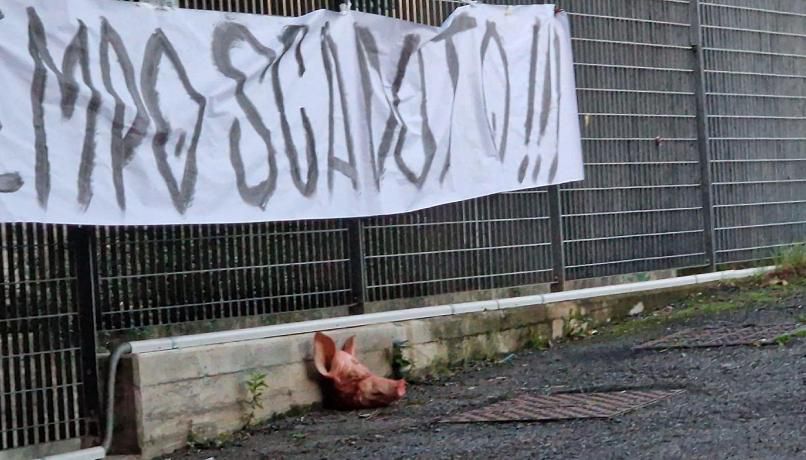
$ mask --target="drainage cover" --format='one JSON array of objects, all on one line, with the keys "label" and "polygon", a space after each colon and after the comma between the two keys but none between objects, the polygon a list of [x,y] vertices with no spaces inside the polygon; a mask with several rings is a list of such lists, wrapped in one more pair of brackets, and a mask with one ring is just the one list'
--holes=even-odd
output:
[{"label": "drainage cover", "polygon": [[633,347],[637,350],[646,349],[696,348],[742,345],[761,345],[772,344],[777,337],[788,333],[792,333],[798,330],[798,326],[791,324],[777,324],[779,325],[709,327],[698,329],[688,329]]},{"label": "drainage cover", "polygon": [[450,417],[442,420],[443,423],[506,422],[529,421],[544,421],[595,418],[610,418],[657,402],[683,392],[685,390],[657,390],[631,391],[561,394],[546,396],[524,395]]}]

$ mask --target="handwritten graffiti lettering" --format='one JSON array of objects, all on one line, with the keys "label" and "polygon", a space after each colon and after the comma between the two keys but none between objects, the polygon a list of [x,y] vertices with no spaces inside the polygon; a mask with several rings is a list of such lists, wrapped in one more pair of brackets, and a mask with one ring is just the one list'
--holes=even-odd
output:
[{"label": "handwritten graffiti lettering", "polygon": [[236,81],[235,97],[251,126],[258,134],[265,146],[268,166],[268,177],[255,186],[249,186],[246,182],[246,172],[240,148],[241,132],[239,118],[234,118],[230,130],[230,158],[236,177],[238,191],[243,201],[250,205],[265,209],[269,199],[276,189],[277,175],[276,152],[272,143],[270,132],[256,107],[244,92],[247,76],[233,65],[229,52],[236,46],[244,42],[266,60],[266,66],[260,77],[261,82],[268,68],[276,60],[276,53],[271,49],[262,45],[246,27],[236,23],[226,22],[221,24],[215,29],[212,47],[214,63],[220,73]]},{"label": "handwritten graffiti lettering", "polygon": [[[175,208],[181,213],[185,213],[193,198],[197,177],[196,152],[201,131],[206,103],[206,99],[194,89],[177,52],[162,30],[158,30],[148,39],[141,76],[141,83],[145,104],[155,121],[157,131],[153,139],[153,148],[159,171],[168,188]],[[159,67],[164,56],[167,58],[176,72],[183,87],[192,100],[198,105],[196,122],[187,152],[184,171],[179,184],[175,178],[168,163],[166,146],[172,131],[169,121],[164,118],[160,104],[160,95],[156,88]],[[179,139],[176,144],[175,155],[180,157],[186,138],[185,132],[179,132]]]},{"label": "handwritten graffiti lettering", "polygon": [[[380,181],[384,174],[386,162],[396,138],[398,139],[398,145],[402,145],[405,134],[405,127],[400,125],[402,118],[398,109],[400,104],[399,93],[409,62],[420,42],[420,36],[413,34],[409,34],[404,37],[397,63],[394,78],[391,87],[391,98],[386,97],[386,93],[382,92],[389,113],[386,120],[383,133],[376,153],[374,134],[371,121],[373,117],[368,117],[368,138],[371,155],[370,157],[376,185],[380,189]],[[366,113],[372,113],[373,97],[378,93],[372,83],[369,68],[371,67],[378,80],[376,84],[383,85],[384,77],[380,64],[378,44],[372,32],[367,28],[356,26],[356,35],[365,108]]]},{"label": "handwritten graffiti lettering", "polygon": [[[22,179],[18,172],[13,172],[11,173],[4,173],[0,174],[0,193],[13,193],[19,190],[24,184]],[[0,122],[0,130],[3,130],[3,126]]]},{"label": "handwritten graffiti lettering", "polygon": [[[454,37],[463,32],[473,30],[477,25],[475,19],[465,14],[459,14],[444,31],[432,39],[433,42],[445,41],[445,46],[446,62],[452,86],[450,121],[454,120],[456,98],[459,79],[459,59],[457,49],[454,41]],[[446,158],[440,176],[440,182],[443,182],[450,168],[451,150],[453,130],[449,134]]]},{"label": "handwritten graffiti lettering", "polygon": [[279,74],[280,63],[292,48],[296,49],[294,55],[298,69],[298,75],[302,76],[305,72],[304,60],[300,48],[300,43],[305,37],[308,31],[308,26],[290,26],[285,29],[280,37],[280,41],[283,45],[283,49],[272,66],[273,86],[275,101],[281,117],[281,126],[287,154],[291,167],[291,176],[296,187],[304,197],[311,196],[316,190],[318,175],[318,167],[315,142],[310,120],[304,108],[299,108],[305,134],[306,144],[307,178],[304,182],[301,177],[301,170],[299,162],[297,149],[292,135],[284,101],[284,97]]},{"label": "handwritten graffiti lettering", "polygon": [[[102,18],[100,45],[100,66],[105,89],[113,98],[115,102],[114,113],[111,129],[111,160],[113,179],[117,203],[120,208],[125,210],[126,205],[123,172],[124,167],[131,161],[137,148],[143,141],[146,135],[146,130],[150,122],[146,109],[137,85],[134,67],[122,39],[118,33],[110,24],[106,18]],[[129,95],[133,100],[136,110],[134,119],[129,128],[124,135],[124,121],[127,110],[126,104],[118,93],[112,80],[110,57],[110,51],[114,53],[123,74],[126,88]]]},{"label": "handwritten graffiti lettering", "polygon": [[[0,193],[13,193],[19,190],[23,185],[23,181],[18,172],[14,172],[12,173],[4,173],[0,174]],[[2,123],[0,123],[0,131],[3,128]],[[0,19],[2,19],[1,15]]]},{"label": "handwritten graffiti lettering", "polygon": [[0,174],[0,193],[11,193],[15,192],[20,189],[24,185],[19,173],[6,173]]},{"label": "handwritten graffiti lettering", "polygon": [[93,86],[90,74],[87,29],[83,22],[79,23],[78,31],[65,50],[61,71],[55,64],[48,50],[44,26],[34,8],[28,8],[29,26],[29,51],[34,63],[34,73],[31,86],[31,102],[34,120],[36,159],[36,183],[38,199],[41,206],[46,207],[50,192],[50,163],[48,157],[47,137],[44,120],[44,107],[45,87],[48,69],[55,74],[61,90],[61,113],[66,118],[71,118],[75,109],[79,90],[74,74],[76,67],[80,65],[83,81],[93,94],[86,108],[87,116],[80,164],[78,184],[78,203],[85,209],[92,197],[91,176],[95,158],[95,135],[97,116],[100,105],[100,96]]},{"label": "handwritten graffiti lettering", "polygon": [[[409,181],[414,184],[419,188],[422,187],[429,173],[435,156],[437,147],[434,135],[429,124],[428,111],[428,99],[426,87],[426,73],[422,50],[418,50],[417,54],[417,58],[421,91],[421,101],[420,105],[421,127],[422,145],[424,157],[424,163],[421,171],[419,175],[414,172],[406,163],[403,157],[401,148],[396,148],[394,154],[397,165]],[[402,146],[405,135],[408,131],[408,127],[404,125],[398,147]],[[399,95],[396,95],[399,101]]]},{"label": "handwritten graffiti lettering", "polygon": [[532,28],[532,42],[530,52],[529,74],[528,87],[527,112],[524,128],[525,131],[524,144],[528,146],[533,128],[534,118],[534,108],[536,88],[537,78],[537,68],[538,48],[540,28],[540,22],[536,22]]},{"label": "handwritten graffiti lettering", "polygon": [[[334,173],[337,171],[351,179],[354,188],[358,187],[358,175],[355,162],[353,141],[350,126],[350,120],[345,89],[345,84],[339,59],[338,48],[330,34],[330,24],[326,22],[321,35],[321,50],[327,83],[329,103],[328,107],[329,121],[328,128],[329,132],[328,143],[328,188],[333,191],[334,181]],[[336,157],[334,138],[334,120],[336,115],[334,107],[334,78],[336,82],[339,95],[339,100],[342,110],[342,121],[344,128],[346,151],[348,158],[347,162]]]},{"label": "handwritten graffiti lettering", "polygon": [[[505,78],[504,106],[503,121],[500,130],[500,140],[497,148],[500,160],[503,161],[506,153],[507,143],[507,138],[509,129],[511,88],[507,55],[503,45],[501,37],[496,29],[495,23],[489,20],[486,25],[486,29],[481,46],[481,58],[482,74],[484,69],[485,64],[491,42],[495,45],[500,56],[501,64]],[[490,132],[493,137],[493,143],[498,130],[495,114],[493,112],[490,129]],[[487,103],[486,84],[481,94],[483,95],[482,103],[487,112]]]},{"label": "handwritten graffiti lettering", "polygon": [[97,0],[4,0],[2,23],[18,27],[0,27],[0,85],[0,117],[0,220],[127,225],[236,222],[349,217],[398,213],[505,191],[582,179],[582,165],[568,20],[547,5],[517,7],[511,15],[502,7],[479,5],[458,8],[441,29],[373,15],[319,11],[297,19],[177,10],[167,13],[134,3]]},{"label": "handwritten graffiti lettering", "polygon": [[[553,42],[553,66],[555,74],[556,96],[556,107],[560,106],[562,100],[561,77],[560,71],[561,65],[560,58],[561,60],[560,39],[555,30],[555,34]],[[559,138],[561,123],[559,115],[559,111],[556,111],[557,114],[555,123],[556,127],[554,155],[549,170],[549,182],[553,182],[556,176],[559,163],[559,146],[558,142]]]}]

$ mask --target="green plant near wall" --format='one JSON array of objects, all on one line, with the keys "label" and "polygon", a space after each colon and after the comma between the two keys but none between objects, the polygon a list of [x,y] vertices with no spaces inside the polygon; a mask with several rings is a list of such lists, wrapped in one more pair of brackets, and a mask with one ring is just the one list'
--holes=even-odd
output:
[{"label": "green plant near wall", "polygon": [[591,327],[593,320],[590,316],[585,315],[575,312],[565,322],[563,326],[563,335],[568,338],[573,340],[576,339],[580,339],[594,334],[595,332]]},{"label": "green plant near wall", "polygon": [[245,383],[247,391],[247,398],[245,402],[246,409],[245,424],[245,429],[254,425],[256,413],[258,409],[263,409],[263,405],[262,401],[265,391],[268,386],[265,381],[266,377],[265,373],[253,372],[249,377]]},{"label": "green plant near wall", "polygon": [[546,350],[550,348],[552,344],[550,339],[539,332],[531,334],[525,344],[525,348],[533,350],[542,351]]},{"label": "green plant near wall", "polygon": [[774,255],[773,259],[778,271],[782,272],[785,275],[793,275],[806,276],[806,243],[801,243],[779,249]]},{"label": "green plant near wall", "polygon": [[406,377],[410,371],[412,366],[412,362],[405,358],[404,351],[408,346],[408,341],[394,341],[392,351],[391,366],[393,373],[393,377],[398,379]]}]

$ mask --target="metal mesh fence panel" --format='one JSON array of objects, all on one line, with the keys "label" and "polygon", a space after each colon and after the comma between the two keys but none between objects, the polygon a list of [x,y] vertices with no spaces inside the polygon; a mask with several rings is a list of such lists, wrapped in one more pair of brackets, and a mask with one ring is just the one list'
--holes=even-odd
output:
[{"label": "metal mesh fence panel", "polygon": [[721,0],[702,4],[709,120],[714,186],[717,260],[721,263],[745,262],[768,257],[782,247],[806,240],[806,2],[795,0]]},{"label": "metal mesh fence panel", "polygon": [[67,234],[64,226],[0,224],[0,359],[0,450],[75,438],[85,433],[82,399],[82,365],[80,357],[80,339],[75,288],[75,272],[67,251]]},{"label": "metal mesh fence panel", "polygon": [[347,305],[351,302],[349,279],[349,259],[345,227],[342,222],[334,221],[134,228],[128,227],[107,227],[97,229],[99,294],[103,330],[121,330],[190,322],[283,313]]},{"label": "metal mesh fence panel", "polygon": [[178,6],[184,8],[221,11],[256,14],[283,16],[300,16],[319,9],[327,9],[333,2],[330,0],[285,0],[281,1],[271,0],[175,0]]},{"label": "metal mesh fence panel", "polygon": [[368,300],[372,301],[508,287],[549,282],[551,278],[551,264],[548,207],[545,191],[526,191],[504,194],[448,205],[411,214],[368,219],[364,227],[365,235]]},{"label": "metal mesh fence panel", "polygon": [[586,176],[585,182],[562,187],[563,235],[568,280],[646,271],[705,265],[701,187],[697,141],[693,59],[690,43],[690,6],[687,0],[650,0],[639,2],[584,0],[565,3],[571,15]]}]

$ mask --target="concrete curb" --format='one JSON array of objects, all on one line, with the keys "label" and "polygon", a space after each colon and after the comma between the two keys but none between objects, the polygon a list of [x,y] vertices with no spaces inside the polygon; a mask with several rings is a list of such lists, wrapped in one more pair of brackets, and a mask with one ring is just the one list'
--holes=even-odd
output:
[{"label": "concrete curb", "polygon": [[726,271],[665,279],[615,285],[553,293],[484,301],[470,302],[340,317],[244,329],[138,341],[131,342],[132,353],[139,354],[242,341],[253,340],[370,325],[481,312],[596,298],[666,289],[687,287],[722,281],[746,278],[770,272],[776,267],[768,267]]}]

